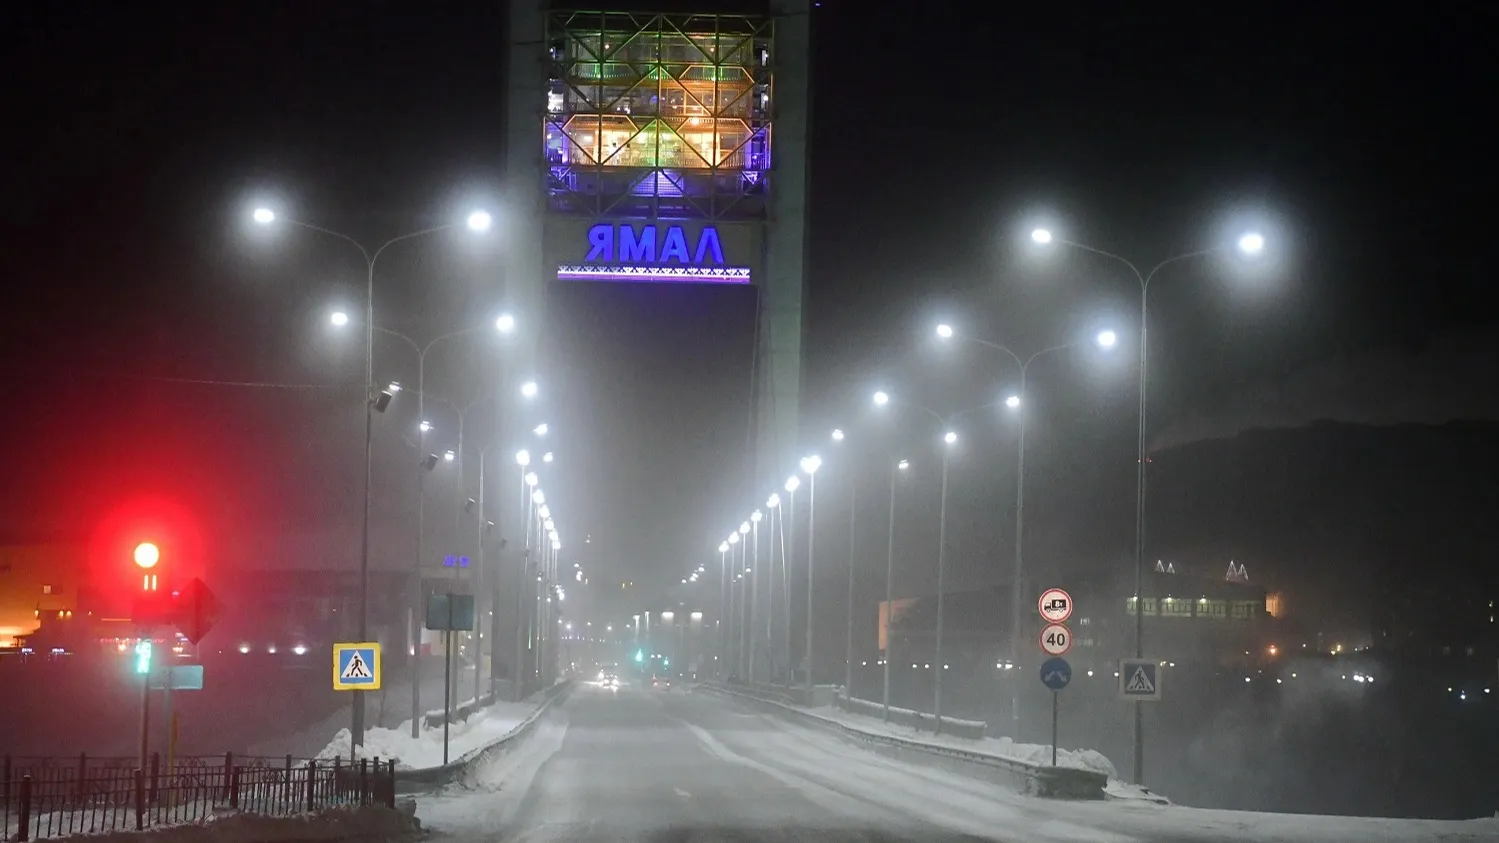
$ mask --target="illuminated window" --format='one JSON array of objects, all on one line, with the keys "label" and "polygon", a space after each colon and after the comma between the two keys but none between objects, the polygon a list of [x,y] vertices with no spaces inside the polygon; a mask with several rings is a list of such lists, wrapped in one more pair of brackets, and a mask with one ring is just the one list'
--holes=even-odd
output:
[{"label": "illuminated window", "polygon": [[46,595],[52,594],[52,586],[49,584],[44,584],[42,587],[42,593]]},{"label": "illuminated window", "polygon": [[1228,601],[1199,599],[1195,606],[1197,617],[1202,618],[1223,619],[1228,617]]}]

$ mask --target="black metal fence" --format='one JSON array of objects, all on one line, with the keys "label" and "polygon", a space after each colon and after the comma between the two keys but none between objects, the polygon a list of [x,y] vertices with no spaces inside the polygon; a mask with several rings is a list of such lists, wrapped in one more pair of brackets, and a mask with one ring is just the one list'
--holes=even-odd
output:
[{"label": "black metal fence", "polygon": [[92,758],[82,755],[70,759],[3,756],[0,768],[0,841],[18,841],[195,823],[229,811],[282,817],[336,806],[395,805],[394,762],[364,759],[349,763],[286,758],[238,758],[228,752],[222,757],[189,757],[164,765],[156,754],[142,771],[136,759]]}]

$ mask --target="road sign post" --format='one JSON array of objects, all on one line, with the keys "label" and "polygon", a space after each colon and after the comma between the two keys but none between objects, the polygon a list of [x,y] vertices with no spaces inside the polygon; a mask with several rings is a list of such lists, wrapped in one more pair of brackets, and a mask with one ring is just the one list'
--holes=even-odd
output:
[{"label": "road sign post", "polygon": [[1059,588],[1050,588],[1043,592],[1038,601],[1038,610],[1043,619],[1052,624],[1061,624],[1069,619],[1073,611],[1073,600],[1067,592]]},{"label": "road sign post", "polygon": [[1040,680],[1052,693],[1052,766],[1056,766],[1057,759],[1059,692],[1070,684],[1072,672],[1069,662],[1060,657],[1052,657],[1043,663],[1040,669]]},{"label": "road sign post", "polygon": [[444,689],[443,764],[447,765],[449,758],[449,725],[452,714],[452,644],[454,631],[472,631],[475,626],[475,611],[474,596],[470,594],[443,593],[429,595],[425,623],[426,630],[442,631],[444,646]]}]

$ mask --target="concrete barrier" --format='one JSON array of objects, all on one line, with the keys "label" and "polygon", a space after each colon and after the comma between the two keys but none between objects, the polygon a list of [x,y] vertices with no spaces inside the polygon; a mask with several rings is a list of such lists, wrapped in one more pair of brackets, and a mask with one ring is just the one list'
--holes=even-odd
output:
[{"label": "concrete barrier", "polygon": [[988,781],[1016,792],[1048,798],[1083,800],[1103,800],[1108,776],[1094,771],[1034,764],[1026,761],[932,744],[866,731],[814,714],[786,701],[785,694],[743,686],[729,686],[716,683],[703,683],[698,687],[756,705],[761,708],[833,734],[887,756],[910,762],[932,766],[972,778]]},{"label": "concrete barrier", "polygon": [[[558,704],[573,688],[572,680],[555,685],[543,692],[545,696],[537,710],[505,735],[492,742],[471,750],[450,763],[437,767],[396,771],[396,788],[398,793],[414,793],[461,781],[478,767],[503,756],[520,744],[532,731],[553,705]],[[437,712],[435,726],[442,725],[442,713]]]},{"label": "concrete barrier", "polygon": [[[889,710],[889,722],[922,730],[938,732],[936,718],[930,713],[892,707]],[[987,729],[987,722],[942,717],[940,733],[962,738],[977,739],[984,737]],[[851,713],[885,719],[885,710],[882,703],[848,697],[840,693],[835,700],[837,706]]]}]

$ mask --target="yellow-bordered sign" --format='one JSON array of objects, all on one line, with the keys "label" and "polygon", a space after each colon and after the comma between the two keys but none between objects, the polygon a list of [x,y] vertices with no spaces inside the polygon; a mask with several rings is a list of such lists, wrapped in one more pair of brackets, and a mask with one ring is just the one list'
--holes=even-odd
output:
[{"label": "yellow-bordered sign", "polygon": [[333,686],[335,690],[371,691],[380,689],[382,678],[381,648],[378,642],[359,643],[335,643],[333,649]]}]

